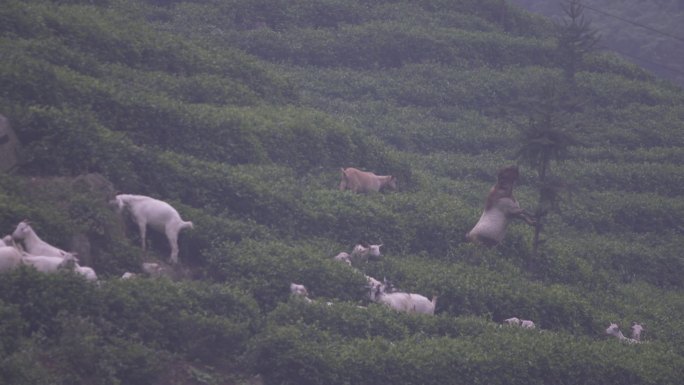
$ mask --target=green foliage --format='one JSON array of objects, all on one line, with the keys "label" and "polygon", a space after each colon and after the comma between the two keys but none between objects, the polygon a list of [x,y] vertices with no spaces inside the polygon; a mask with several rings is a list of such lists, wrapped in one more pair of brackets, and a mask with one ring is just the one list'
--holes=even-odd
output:
[{"label": "green foliage", "polygon": [[[25,267],[13,272],[3,274],[2,285],[1,311],[5,316],[1,333],[13,333],[3,340],[3,358],[9,359],[7,379],[12,383],[29,383],[49,380],[53,383],[72,383],[87,379],[99,384],[116,384],[120,383],[143,384],[155,381],[162,375],[162,369],[171,363],[171,354],[185,354],[213,365],[237,357],[244,351],[249,337],[257,328],[258,309],[247,293],[223,285],[186,282],[174,283],[167,280],[113,280],[97,286],[74,274],[68,273],[46,275]],[[34,379],[18,364],[26,360],[40,362],[51,362],[46,373],[37,373]],[[31,321],[22,326],[21,319]]]},{"label": "green foliage", "polygon": [[[0,10],[0,113],[7,117],[22,143],[20,168],[12,175],[0,175],[0,235],[8,234],[27,216],[43,239],[67,250],[79,240],[91,250],[81,263],[94,268],[101,280],[95,285],[68,271],[46,276],[26,267],[0,275],[0,382],[15,384],[136,384],[237,383],[260,372],[267,383],[327,384],[344,383],[487,383],[676,384],[683,353],[681,204],[683,128],[682,91],[609,54],[580,53],[572,88],[564,80],[554,25],[501,1],[391,0],[197,1],[9,1]],[[476,222],[499,167],[513,163],[522,139],[520,127],[530,128],[530,160],[566,159],[552,168],[555,179],[577,188],[556,206],[559,214],[546,216],[542,252],[532,254],[533,230],[513,221],[502,244],[491,250],[465,243],[464,235]],[[147,195],[170,202],[195,227],[180,233],[180,267],[165,267],[177,278],[118,280],[124,271],[140,272],[142,261],[165,260],[169,250],[163,235],[151,228],[147,255],[142,255],[136,227],[106,203],[116,191]],[[365,275],[389,279],[400,290],[438,298],[436,316],[399,313],[369,301]],[[340,168],[351,166],[397,178],[398,191],[372,195],[339,191]],[[383,257],[352,268],[331,258],[360,242],[383,243]],[[602,337],[609,322],[627,325],[634,320],[646,324],[645,344],[627,345]],[[537,197],[534,160],[522,173],[514,194],[523,208],[532,209]],[[501,320],[514,316],[533,319],[542,332],[500,326]],[[313,303],[290,297],[291,282],[307,285]]]},{"label": "green foliage", "polygon": [[[684,77],[682,73],[684,58],[683,54],[679,49],[681,42],[681,31],[679,21],[683,15],[684,10],[679,2],[674,0],[662,0],[646,2],[638,0],[599,0],[585,5],[585,11],[594,28],[600,32],[602,45],[608,49],[618,53],[634,63],[632,69],[638,77],[651,77],[655,75],[672,81],[680,86],[684,84]],[[563,16],[563,10],[558,3],[539,0],[514,0],[512,3],[550,17]]]},{"label": "green foliage", "polygon": [[21,334],[28,335],[39,331],[49,337],[53,337],[60,334],[63,330],[61,325],[55,322],[59,313],[77,313],[86,309],[96,307],[96,299],[93,292],[87,289],[88,284],[84,279],[73,274],[55,274],[47,275],[39,273],[34,268],[22,267],[11,273],[4,273],[0,284],[2,288],[2,300],[17,307],[22,317],[27,322]]},{"label": "green foliage", "polygon": [[25,327],[20,310],[15,306],[6,304],[5,302],[0,300],[0,316],[4,321],[0,327],[0,354],[4,356],[9,352],[17,350],[21,335]]},{"label": "green foliage", "polygon": [[436,62],[448,65],[459,64],[480,65],[486,62],[494,63],[498,66],[539,64],[553,55],[548,45],[536,39],[509,36],[499,33],[477,33],[456,29],[439,29],[437,34],[415,24],[410,24],[400,21],[367,22],[362,25],[346,25],[330,31],[317,29],[305,28],[288,30],[287,33],[263,28],[250,31],[236,39],[235,43],[248,52],[270,61],[282,61],[301,66],[333,67],[342,66],[358,69],[365,68],[397,68],[410,63]]},{"label": "green foliage", "polygon": [[153,346],[176,352],[181,352],[211,363],[239,354],[254,327],[253,320],[257,313],[256,304],[243,292],[216,285],[200,284],[175,284],[164,280],[150,282],[140,279],[132,282],[112,282],[103,290],[101,304],[109,321],[116,325],[120,330],[132,335]]},{"label": "green foliage", "polygon": [[669,370],[671,363],[661,361],[668,353],[655,346],[644,346],[637,350],[612,340],[592,344],[585,340],[576,340],[568,336],[505,328],[495,330],[490,328],[483,333],[461,338],[429,337],[419,333],[400,341],[393,342],[381,337],[341,339],[333,334],[319,331],[305,324],[269,327],[258,339],[253,349],[259,371],[270,381],[281,383],[368,383],[389,382],[403,384],[423,383],[427,384],[456,383],[470,384],[476,382],[504,384],[554,383],[559,381],[572,384],[602,384],[641,383],[648,377],[669,383],[676,380],[675,371]]},{"label": "green foliage", "polygon": [[327,254],[309,245],[297,246],[282,242],[246,240],[237,244],[227,244],[216,250],[209,260],[208,273],[216,280],[225,281],[249,291],[262,307],[272,308],[290,295],[289,290],[290,283],[306,283],[307,288],[317,297],[329,298],[333,297],[349,300],[363,296],[365,283],[363,276],[331,259],[337,252]]},{"label": "green foliage", "polygon": [[565,0],[561,5],[566,17],[562,26],[558,26],[558,47],[559,63],[563,68],[568,79],[574,82],[574,77],[579,68],[579,64],[583,61],[583,57],[590,52],[599,41],[598,31],[592,28],[589,21],[584,16],[584,8],[580,1],[576,0]]}]

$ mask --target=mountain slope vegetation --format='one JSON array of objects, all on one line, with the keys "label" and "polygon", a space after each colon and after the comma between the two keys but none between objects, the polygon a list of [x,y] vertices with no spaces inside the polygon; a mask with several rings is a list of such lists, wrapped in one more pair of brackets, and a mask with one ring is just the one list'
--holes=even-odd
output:
[{"label": "mountain slope vegetation", "polygon": [[[684,219],[683,203],[684,92],[609,53],[586,52],[570,74],[555,25],[501,1],[384,0],[221,0],[169,1],[147,0],[7,0],[0,11],[0,113],[9,119],[22,145],[20,166],[12,174],[0,174],[0,232],[11,233],[18,222],[27,217],[44,240],[66,249],[87,243],[85,263],[96,270],[101,280],[96,286],[71,273],[45,275],[24,267],[0,276],[0,384],[246,384],[258,373],[266,384],[551,384],[677,384],[684,366]],[[151,236],[151,251],[143,256],[135,230],[106,203],[115,191],[152,196],[170,202],[195,228],[180,235],[180,261],[173,278],[119,280],[124,271],[139,272],[142,261],[168,261],[165,238]],[[515,221],[502,244],[490,250],[465,242],[464,234],[476,223],[499,168],[518,163],[522,175],[514,192],[522,207],[545,214],[539,243],[531,227]],[[548,192],[538,169],[518,155],[534,129],[559,131],[573,139],[558,159],[548,158],[548,174],[563,187],[551,208],[541,207]],[[397,313],[368,301],[365,275],[389,279],[402,290],[439,297],[435,317]],[[340,168],[350,166],[398,177],[398,191],[364,195],[338,190]],[[383,244],[384,257],[353,270],[331,258],[361,241]],[[618,322],[626,333],[632,320],[645,324],[644,344],[628,345],[604,335],[609,322]],[[514,316],[535,320],[537,331],[500,327],[502,320]],[[306,284],[314,303],[289,298],[289,283]]]},{"label": "mountain slope vegetation", "polygon": [[[616,51],[627,59],[680,86],[684,85],[684,34],[684,27],[680,21],[684,14],[684,5],[680,2],[669,0],[662,0],[647,2],[633,0],[627,1],[597,0],[581,2],[586,7],[585,16],[602,36],[601,45],[612,51]],[[550,17],[560,17],[564,15],[563,9],[564,1],[513,0],[513,3],[532,11]]]}]

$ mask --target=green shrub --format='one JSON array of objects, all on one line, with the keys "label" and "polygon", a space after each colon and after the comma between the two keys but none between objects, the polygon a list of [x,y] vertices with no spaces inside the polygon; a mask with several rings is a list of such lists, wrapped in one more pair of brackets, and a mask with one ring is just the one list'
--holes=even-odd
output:
[{"label": "green shrub", "polygon": [[97,297],[92,289],[91,284],[82,277],[72,273],[54,274],[47,274],[41,273],[31,267],[22,266],[9,273],[4,273],[0,282],[0,300],[9,305],[16,307],[25,323],[22,332],[24,336],[28,336],[39,331],[49,338],[59,335],[62,331],[62,325],[55,321],[60,313],[71,313],[78,314],[97,307]]},{"label": "green shrub", "polygon": [[336,298],[340,300],[351,300],[363,296],[365,283],[363,276],[344,265],[332,260],[332,255],[326,255],[319,249],[312,246],[286,243],[281,241],[262,241],[245,240],[236,244],[227,243],[222,248],[215,251],[215,255],[210,256],[208,272],[213,279],[228,282],[250,292],[262,308],[271,309],[290,295],[289,288],[290,283],[304,284],[315,298]]},{"label": "green shrub", "polygon": [[256,305],[250,296],[243,292],[219,285],[187,282],[178,284],[165,280],[149,280],[142,279],[130,281],[111,281],[102,289],[100,307],[108,320],[130,336],[135,336],[148,345],[180,353],[195,354],[204,358],[220,359],[240,352],[250,334],[250,326],[257,314]]},{"label": "green shrub", "polygon": [[283,383],[352,383],[441,384],[445,383],[468,384],[476,383],[499,384],[544,384],[560,382],[571,384],[600,384],[649,383],[652,374],[665,383],[671,383],[677,377],[673,364],[681,359],[669,354],[661,346],[630,346],[614,341],[591,341],[557,334],[505,328],[468,338],[428,337],[418,334],[401,341],[392,342],[382,338],[365,338],[341,340],[312,326],[297,324],[269,328],[260,336],[252,349],[258,369],[268,381]]},{"label": "green shrub", "polygon": [[4,357],[14,352],[18,349],[19,345],[25,326],[21,313],[17,306],[5,303],[3,300],[0,300],[0,319],[4,320],[0,326],[0,357]]}]

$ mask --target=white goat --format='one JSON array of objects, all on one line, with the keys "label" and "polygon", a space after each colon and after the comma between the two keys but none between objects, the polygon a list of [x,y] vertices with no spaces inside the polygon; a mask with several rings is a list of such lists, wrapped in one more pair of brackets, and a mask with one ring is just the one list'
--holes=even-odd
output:
[{"label": "white goat", "polygon": [[352,250],[351,254],[346,252],[341,252],[332,258],[335,260],[346,263],[351,266],[358,265],[366,263],[370,259],[374,259],[378,258],[382,256],[380,248],[383,244],[369,245],[365,243],[361,243],[355,245]]},{"label": "white goat", "polygon": [[395,310],[410,313],[418,313],[432,315],[434,314],[437,300],[437,296],[433,296],[432,300],[430,300],[426,297],[419,294],[400,292],[395,292],[389,293],[385,292],[386,284],[382,284],[379,286],[372,287],[370,296],[372,301],[386,305]]},{"label": "white goat", "polygon": [[142,268],[141,266],[143,273],[144,273],[150,277],[157,278],[163,276],[165,273],[165,268],[161,265],[159,263],[151,262],[144,262],[146,263],[142,263]]},{"label": "white goat", "polygon": [[351,266],[352,265],[351,258],[350,254],[346,252],[341,252],[332,258],[337,261],[343,262]]},{"label": "white goat", "polygon": [[606,330],[606,334],[613,336],[617,338],[621,341],[623,342],[632,344],[633,343],[639,343],[641,342],[635,339],[625,337],[621,331],[619,330],[619,326],[612,322]]},{"label": "white goat", "polygon": [[367,275],[365,275],[366,281],[367,279],[368,287],[372,290],[377,290],[377,288],[383,285],[380,281],[374,278]]},{"label": "white goat", "polygon": [[17,267],[21,264],[22,256],[20,252],[17,248],[10,246],[0,246],[0,272],[4,271],[8,271],[13,269]]},{"label": "white goat", "polygon": [[70,253],[49,244],[38,237],[38,236],[32,228],[26,219],[18,224],[12,235],[12,240],[22,241],[26,252],[35,256],[51,256],[71,259],[75,259],[75,253]]},{"label": "white goat", "polygon": [[76,264],[74,267],[74,271],[79,274],[83,275],[88,281],[95,281],[97,280],[97,276],[95,272],[91,267],[83,266]]},{"label": "white goat", "polygon": [[137,277],[137,274],[130,272],[126,271],[120,278],[121,279],[129,279]]},{"label": "white goat", "polygon": [[637,341],[641,341],[641,334],[644,330],[643,326],[635,322],[632,322],[631,330],[632,332],[632,339],[636,340]]},{"label": "white goat", "polygon": [[514,326],[519,326],[521,325],[521,321],[520,319],[516,317],[512,317],[512,318],[505,319],[503,322],[509,325]]},{"label": "white goat", "polygon": [[301,284],[291,283],[290,286],[290,291],[292,295],[293,296],[298,297],[302,297],[305,301],[309,302],[313,302],[312,301],[309,297],[308,299],[308,291],[305,286]]},{"label": "white goat", "polygon": [[366,262],[370,253],[370,247],[363,244],[358,244],[353,247],[353,248],[350,256],[353,263],[354,262]]},{"label": "white goat", "polygon": [[94,270],[90,267],[84,266],[80,266],[72,256],[63,257],[53,256],[37,256],[24,253],[21,259],[21,263],[25,265],[32,266],[37,270],[44,273],[54,273],[63,270],[72,270],[75,272],[84,276],[86,280],[93,281],[97,280],[97,276]]},{"label": "white goat", "polygon": [[523,328],[530,329],[535,329],[536,326],[535,325],[533,321],[529,320],[521,320],[521,324],[519,325]]},{"label": "white goat", "polygon": [[369,257],[372,259],[378,258],[382,256],[380,248],[384,245],[382,244],[375,244],[373,245],[369,245]]},{"label": "white goat", "polygon": [[376,259],[382,256],[380,248],[383,244],[377,244],[371,245],[363,243],[354,246],[350,255],[351,263],[355,265],[367,263],[369,259]]},{"label": "white goat", "polygon": [[193,228],[193,223],[189,221],[183,221],[177,211],[170,205],[166,202],[142,195],[120,194],[115,197],[114,202],[117,206],[120,213],[126,207],[139,228],[143,252],[146,250],[146,230],[148,225],[153,229],[164,233],[168,240],[171,249],[170,258],[173,264],[178,262],[178,235],[180,231],[186,228]]},{"label": "white goat", "polygon": [[44,256],[24,255],[21,261],[24,265],[33,266],[37,270],[44,273],[54,273],[63,270],[72,270],[75,268],[76,264],[74,259],[68,259],[56,256]]}]

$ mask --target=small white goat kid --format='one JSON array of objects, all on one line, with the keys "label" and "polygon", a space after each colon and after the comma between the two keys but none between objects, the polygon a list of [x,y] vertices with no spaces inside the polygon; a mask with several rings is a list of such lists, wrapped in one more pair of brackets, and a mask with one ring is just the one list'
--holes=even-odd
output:
[{"label": "small white goat kid", "polygon": [[12,238],[17,241],[22,241],[26,252],[32,255],[39,256],[51,256],[70,259],[75,259],[75,253],[70,253],[49,244],[41,239],[32,228],[26,219],[18,224],[12,235]]},{"label": "small white goat kid", "polygon": [[313,302],[312,301],[308,296],[308,291],[305,286],[301,284],[291,283],[290,286],[290,291],[292,296],[298,297],[302,297],[305,301],[309,302]]},{"label": "small white goat kid", "polygon": [[77,264],[73,267],[75,272],[84,276],[86,280],[91,281],[95,281],[97,280],[97,276],[95,272],[91,267],[83,266]]},{"label": "small white goat kid", "polygon": [[178,235],[180,231],[186,228],[193,228],[193,223],[189,221],[183,221],[177,211],[170,205],[166,202],[142,195],[120,194],[115,197],[114,202],[117,206],[120,213],[126,207],[131,214],[133,219],[139,228],[143,252],[146,250],[146,230],[148,225],[153,229],[162,232],[166,235],[171,249],[170,258],[173,264],[178,262]]},{"label": "small white goat kid", "polygon": [[606,334],[613,336],[619,339],[620,341],[628,343],[641,343],[638,340],[626,337],[623,334],[619,329],[618,325],[612,322],[606,330]]}]

